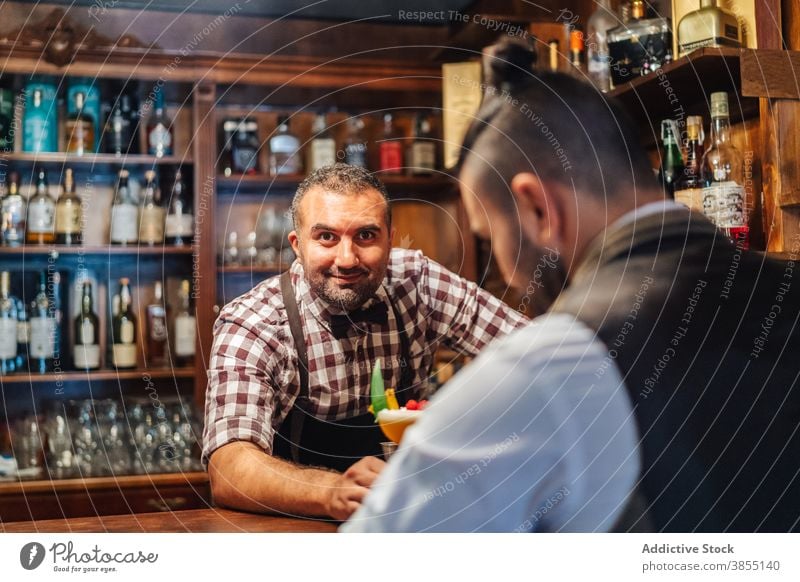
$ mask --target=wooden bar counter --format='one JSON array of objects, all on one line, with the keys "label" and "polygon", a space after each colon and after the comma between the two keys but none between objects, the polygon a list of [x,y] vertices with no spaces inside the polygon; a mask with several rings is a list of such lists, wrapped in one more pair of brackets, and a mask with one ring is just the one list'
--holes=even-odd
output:
[{"label": "wooden bar counter", "polygon": [[325,533],[336,532],[338,522],[264,515],[212,508],[203,509],[95,517],[88,517],[20,522],[0,523],[0,532],[11,533],[92,533],[230,533]]}]

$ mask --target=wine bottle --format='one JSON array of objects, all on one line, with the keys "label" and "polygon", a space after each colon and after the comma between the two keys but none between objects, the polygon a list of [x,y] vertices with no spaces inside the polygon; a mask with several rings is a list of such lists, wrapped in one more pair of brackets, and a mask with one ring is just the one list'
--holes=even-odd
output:
[{"label": "wine bottle", "polygon": [[90,281],[84,281],[82,285],[82,294],[80,312],[74,321],[75,344],[73,350],[74,365],[77,370],[92,370],[100,368],[99,319],[93,309],[93,300],[92,285]]},{"label": "wine bottle", "polygon": [[674,198],[675,187],[675,183],[683,173],[683,161],[680,149],[678,145],[678,132],[677,123],[671,119],[666,119],[661,122],[662,153],[661,164],[658,176],[661,186],[668,198]]},{"label": "wine bottle", "polygon": [[432,139],[431,123],[427,115],[418,115],[415,120],[414,136],[412,142],[409,147],[409,160],[408,165],[410,174],[430,174],[436,169],[436,149],[434,141]]},{"label": "wine bottle", "polygon": [[164,305],[163,296],[163,289],[161,281],[156,281],[154,287],[154,296],[151,304],[147,306],[146,311],[147,334],[146,337],[146,350],[148,367],[157,366],[162,366],[166,364],[168,334],[167,327],[167,313]]},{"label": "wine bottle", "polygon": [[170,199],[169,211],[166,217],[165,228],[165,242],[169,245],[182,246],[191,245],[194,232],[193,211],[190,193],[187,189],[181,171],[177,170],[173,181]]}]

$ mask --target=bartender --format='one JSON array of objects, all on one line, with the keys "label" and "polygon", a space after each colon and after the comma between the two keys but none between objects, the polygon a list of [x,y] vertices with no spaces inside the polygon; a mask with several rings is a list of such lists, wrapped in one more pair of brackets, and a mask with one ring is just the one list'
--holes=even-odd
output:
[{"label": "bartender", "polygon": [[525,325],[528,319],[485,291],[415,251],[392,248],[391,208],[385,186],[365,169],[337,163],[314,172],[301,183],[292,202],[294,230],[287,236],[298,258],[285,274],[268,279],[224,307],[215,325],[206,402],[203,459],[208,466],[215,503],[240,510],[347,519],[356,509],[385,464],[379,457],[384,438],[369,409],[372,364],[380,358],[386,386],[394,387],[400,402],[423,398],[437,348],[442,345],[473,356],[495,339]]}]

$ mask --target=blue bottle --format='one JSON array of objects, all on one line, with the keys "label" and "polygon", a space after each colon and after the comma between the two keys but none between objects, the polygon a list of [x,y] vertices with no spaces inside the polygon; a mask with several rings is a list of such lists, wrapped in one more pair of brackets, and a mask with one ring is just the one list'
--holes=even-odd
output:
[{"label": "blue bottle", "polygon": [[57,104],[56,99],[57,89],[54,83],[43,80],[32,80],[25,86],[25,111],[23,119],[23,151],[31,153],[56,152],[58,141]]}]

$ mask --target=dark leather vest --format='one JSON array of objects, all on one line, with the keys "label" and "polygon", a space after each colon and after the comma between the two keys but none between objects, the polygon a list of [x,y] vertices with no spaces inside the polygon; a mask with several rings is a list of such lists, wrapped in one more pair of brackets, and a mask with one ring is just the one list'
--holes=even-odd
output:
[{"label": "dark leather vest", "polygon": [[[598,375],[614,364],[624,379],[637,419],[643,468],[639,488],[652,528],[661,531],[685,532],[692,531],[787,531],[800,529],[800,369],[800,264],[778,261],[733,247],[703,216],[676,208],[605,232],[593,245],[551,311],[570,313],[594,330],[610,351]],[[628,516],[628,525],[636,527],[638,518]]]}]

